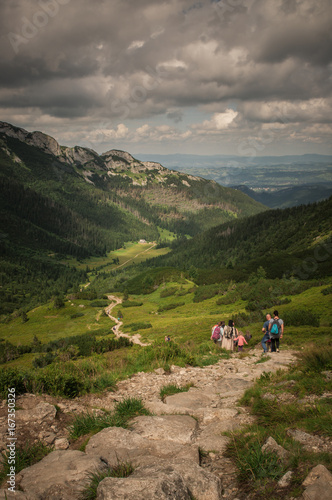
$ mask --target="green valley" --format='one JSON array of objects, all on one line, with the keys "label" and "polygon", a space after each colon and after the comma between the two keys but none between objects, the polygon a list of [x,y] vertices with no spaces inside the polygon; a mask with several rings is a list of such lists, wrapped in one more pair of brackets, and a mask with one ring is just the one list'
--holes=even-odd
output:
[{"label": "green valley", "polygon": [[[243,498],[253,488],[257,499],[268,498],[285,469],[275,457],[261,451],[262,444],[271,436],[289,450],[295,475],[289,486],[292,498],[298,496],[309,465],[331,464],[328,453],[303,452],[287,434],[290,426],[313,433],[327,440],[330,432],[328,393],[332,381],[323,379],[331,371],[332,281],[332,257],[331,238],[332,198],[313,204],[278,210],[267,209],[240,192],[201,178],[168,170],[155,162],[140,162],[124,151],[112,150],[100,156],[88,149],[60,147],[55,140],[40,133],[32,134],[4,123],[0,129],[0,184],[4,195],[1,199],[0,246],[0,393],[5,399],[9,387],[15,387],[16,396],[29,394],[57,402],[54,410],[61,425],[70,430],[68,448],[84,451],[92,434],[108,427],[127,427],[130,417],[150,414],[139,398],[122,399],[121,388],[126,383],[136,392],[138,379],[143,381],[138,394],[146,394],[146,376],[166,378],[155,405],[167,403],[168,396],[189,391],[188,399],[199,390],[194,379],[186,379],[188,372],[213,377],[211,369],[222,370],[227,379],[248,388],[236,408],[225,408],[240,421],[249,418],[244,431],[227,426],[215,439],[231,437],[223,455],[232,462]],[[211,327],[221,320],[234,320],[236,328],[249,340],[242,353],[231,352],[212,342]],[[284,321],[285,327],[279,353],[263,354],[261,345],[263,324],[267,313],[276,310]],[[26,446],[34,462],[52,450],[39,440],[36,448]],[[200,465],[215,460],[216,454],[211,444],[199,450]],[[75,397],[74,403],[93,410],[73,415],[61,411]],[[287,373],[277,369],[278,355],[282,367],[287,356],[298,360]],[[166,384],[168,375],[177,377],[176,372],[184,376],[182,384]],[[105,408],[114,402],[108,392],[119,391],[113,410]],[[6,476],[6,461],[3,454],[0,479]],[[261,375],[251,386],[253,371]],[[296,405],[287,401],[302,396]],[[207,410],[224,412],[222,407]]]}]

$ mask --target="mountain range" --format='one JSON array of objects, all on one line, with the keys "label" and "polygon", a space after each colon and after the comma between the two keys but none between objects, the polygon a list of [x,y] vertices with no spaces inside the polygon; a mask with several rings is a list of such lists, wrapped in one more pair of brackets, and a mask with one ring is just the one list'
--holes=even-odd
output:
[{"label": "mountain range", "polygon": [[[276,156],[248,156],[216,155],[210,156],[173,154],[168,155],[155,155],[155,160],[159,161],[169,168],[195,175],[200,175],[208,179],[212,179],[225,186],[232,187],[240,190],[256,200],[271,208],[284,208],[306,204],[326,199],[332,195],[332,156],[315,154]],[[151,155],[140,154],[139,157],[144,160],[149,160]]]},{"label": "mountain range", "polygon": [[213,181],[167,169],[157,162],[136,160],[130,153],[113,149],[101,155],[90,149],[77,146],[72,148],[60,146],[55,139],[41,132],[31,132],[0,121],[0,183],[2,194],[0,204],[0,298],[5,305],[3,311],[10,311],[36,294],[37,288],[41,294],[62,293],[83,280],[82,273],[73,268],[65,267],[60,263],[68,255],[80,259],[93,255],[100,256],[122,246],[124,242],[144,239],[159,242],[166,229],[175,237],[191,237],[215,225],[263,211],[265,207],[239,191],[223,187]]}]

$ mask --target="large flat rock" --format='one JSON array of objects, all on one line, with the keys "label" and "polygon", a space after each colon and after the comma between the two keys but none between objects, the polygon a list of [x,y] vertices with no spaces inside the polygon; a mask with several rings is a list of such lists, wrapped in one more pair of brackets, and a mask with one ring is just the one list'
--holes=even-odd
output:
[{"label": "large flat rock", "polygon": [[195,444],[197,445],[205,451],[211,451],[220,453],[224,452],[229,441],[228,437],[222,435],[221,433],[229,429],[225,428],[224,422],[217,423],[213,422],[204,428],[197,438]]},{"label": "large flat rock", "polygon": [[215,390],[221,397],[225,397],[236,396],[242,393],[253,385],[252,381],[241,379],[243,378],[238,378],[234,377],[230,378],[229,377],[220,379],[216,381],[215,386]]},{"label": "large flat rock", "polygon": [[106,478],[100,484],[97,491],[97,500],[113,500],[117,499],[130,500],[187,500],[194,498],[198,500],[221,500],[221,484],[220,479],[213,474],[203,469],[198,464],[193,464],[187,461],[172,461],[162,460],[157,464],[150,464],[137,468],[132,475],[125,479]]},{"label": "large flat rock", "polygon": [[77,497],[87,481],[87,474],[91,471],[101,470],[105,468],[105,464],[97,457],[88,456],[84,452],[69,450],[63,451],[55,451],[51,453],[38,463],[23,470],[16,476],[17,484],[22,488],[24,492],[36,499],[59,500],[71,500]]},{"label": "large flat rock", "polygon": [[111,427],[102,430],[96,435],[92,436],[85,450],[88,455],[98,456],[111,466],[117,465],[118,461],[129,461],[135,466],[146,463],[145,458],[150,457],[152,461],[157,462],[161,459],[169,459],[176,458],[189,460],[195,463],[199,464],[199,454],[198,447],[193,445],[177,443],[173,441],[163,439],[154,441],[127,429],[115,427]]},{"label": "large flat rock", "polygon": [[179,393],[165,398],[165,403],[174,407],[187,408],[192,410],[196,410],[199,408],[203,408],[210,407],[216,397],[204,393],[203,391],[195,389],[196,390],[190,390],[189,392]]},{"label": "large flat rock", "polygon": [[238,410],[234,408],[200,408],[193,413],[193,414],[203,425],[207,425],[213,422],[229,422],[238,414]]},{"label": "large flat rock", "polygon": [[189,416],[185,415],[167,415],[163,416],[144,416],[136,417],[132,422],[132,426],[134,431],[144,437],[153,440],[167,440],[176,442],[182,444],[189,444],[193,443],[195,435],[198,425],[196,420]]},{"label": "large flat rock", "polygon": [[46,402],[40,402],[37,406],[31,409],[18,410],[16,413],[16,418],[20,421],[24,421],[41,422],[42,420],[53,421],[56,415],[56,410],[55,406],[50,404]]},{"label": "large flat rock", "polygon": [[166,467],[165,471],[159,471],[158,476],[152,469],[149,476],[146,474],[141,474],[137,471],[126,479],[117,478],[106,478],[100,482],[97,491],[97,500],[187,500],[191,500],[192,498],[180,475],[170,467]]},{"label": "large flat rock", "polygon": [[7,489],[0,489],[0,500],[33,500],[33,497],[29,496],[26,494],[20,491],[16,490],[14,492],[10,491]]},{"label": "large flat rock", "polygon": [[158,415],[173,414],[179,414],[188,415],[192,413],[192,411],[185,407],[173,406],[169,404],[166,404],[157,399],[154,400],[145,402],[145,406],[149,411],[155,415],[160,416]]},{"label": "large flat rock", "polygon": [[330,500],[332,497],[332,476],[330,472],[322,465],[318,465],[311,471],[303,483],[306,488],[303,494],[303,500]]}]

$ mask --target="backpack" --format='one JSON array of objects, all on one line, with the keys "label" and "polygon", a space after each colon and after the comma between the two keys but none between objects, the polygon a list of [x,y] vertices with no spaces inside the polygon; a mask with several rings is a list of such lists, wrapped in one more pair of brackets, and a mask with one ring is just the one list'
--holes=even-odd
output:
[{"label": "backpack", "polygon": [[280,326],[279,319],[277,320],[273,320],[272,323],[270,331],[270,337],[274,339],[275,339],[279,338],[280,334]]},{"label": "backpack", "polygon": [[[233,338],[234,335],[236,335],[236,329],[227,325],[227,326],[224,327],[224,334],[225,338],[229,339]],[[235,333],[234,331],[235,329]]]},{"label": "backpack", "polygon": [[220,338],[220,327],[217,325],[216,325],[213,330],[212,336],[211,338],[215,340],[219,340]]}]

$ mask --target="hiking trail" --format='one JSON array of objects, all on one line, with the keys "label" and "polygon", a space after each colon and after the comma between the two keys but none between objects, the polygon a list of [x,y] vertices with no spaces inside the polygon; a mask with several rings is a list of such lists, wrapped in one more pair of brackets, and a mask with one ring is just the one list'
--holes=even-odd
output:
[{"label": "hiking trail", "polygon": [[111,312],[114,307],[122,303],[122,299],[113,295],[108,295],[108,300],[113,301],[110,305],[105,308],[105,311],[108,317],[116,323],[115,329],[113,331],[116,337],[116,338],[123,337],[127,338],[135,344],[142,346],[147,346],[152,344],[149,343],[142,343],[140,339],[141,335],[140,334],[130,335],[124,333],[119,329],[123,324],[123,322],[117,318],[111,315]]}]

